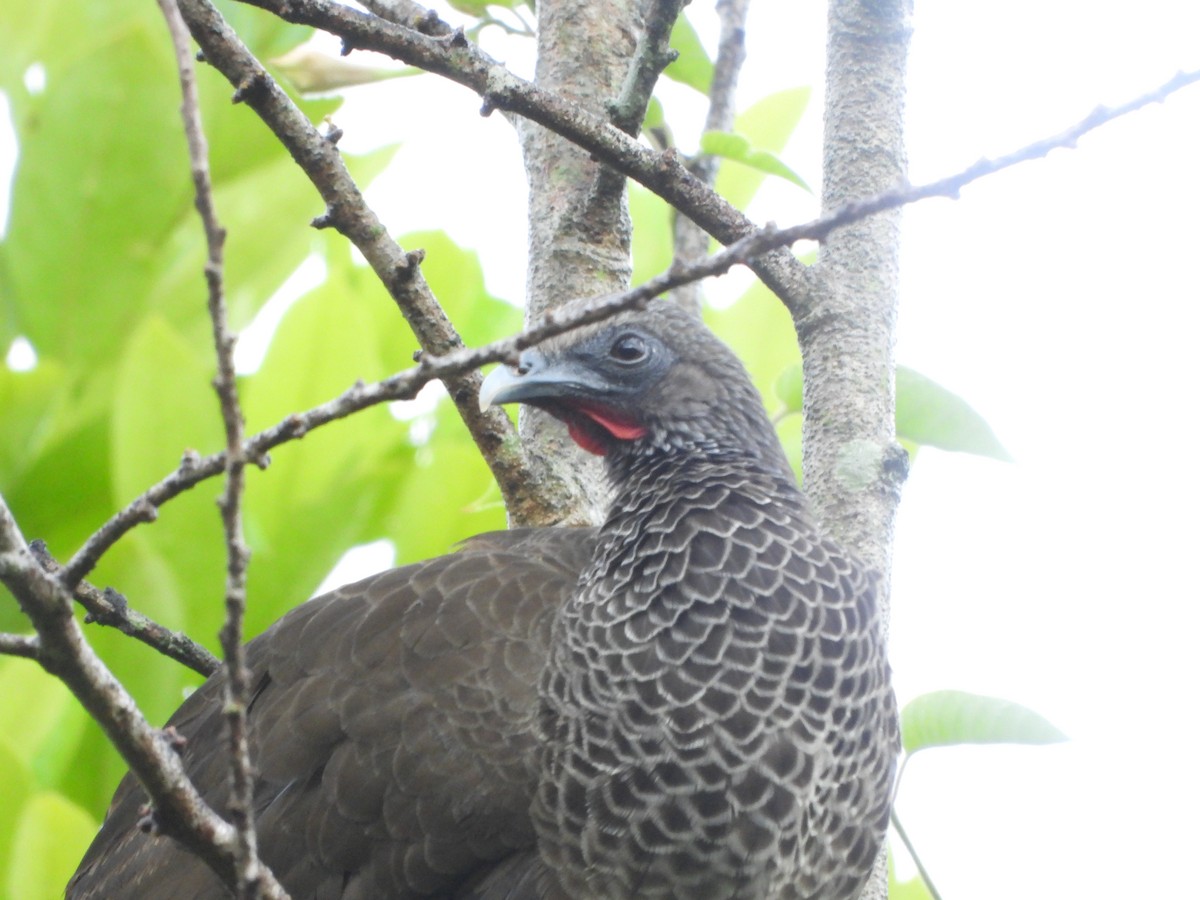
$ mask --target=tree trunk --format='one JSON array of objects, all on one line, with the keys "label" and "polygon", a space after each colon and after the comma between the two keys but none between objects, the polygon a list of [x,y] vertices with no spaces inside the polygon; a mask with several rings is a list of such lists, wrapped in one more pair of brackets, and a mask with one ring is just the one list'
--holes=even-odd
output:
[{"label": "tree trunk", "polygon": [[[894,349],[899,267],[899,211],[876,215],[833,232],[821,247],[810,308],[795,321],[803,355],[805,491],[829,532],[881,572],[880,613],[885,625],[889,616],[888,589],[895,513],[907,467],[906,453],[895,441]],[[904,183],[906,175],[903,123],[906,67],[910,33],[911,0],[829,0],[822,203],[824,212]],[[860,896],[873,900],[887,897],[885,854],[881,854],[876,874]]]},{"label": "tree trunk", "polygon": [[[591,159],[588,153],[538,125],[523,119],[520,127],[529,188],[529,247],[526,316],[531,321],[564,301],[627,288],[631,272],[631,225],[627,208],[624,178]],[[643,26],[642,0],[616,0],[600,4],[584,0],[544,0],[538,3],[538,36],[537,85],[570,98],[595,113],[605,115],[606,105],[618,96]],[[532,462],[542,471],[547,488],[548,521],[566,522],[596,521],[604,505],[603,481],[599,465],[580,450],[556,427],[547,427],[546,413],[521,409],[521,434]]]}]

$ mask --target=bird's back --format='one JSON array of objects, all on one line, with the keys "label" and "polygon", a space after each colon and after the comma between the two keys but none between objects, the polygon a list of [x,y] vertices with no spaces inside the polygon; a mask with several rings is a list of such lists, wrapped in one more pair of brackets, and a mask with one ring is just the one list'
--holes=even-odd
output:
[{"label": "bird's back", "polygon": [[[590,556],[594,532],[588,529],[534,529],[484,535],[468,541],[458,553],[380,574],[314,599],[291,611],[246,648],[255,691],[248,711],[252,750],[259,776],[255,799],[261,856],[297,898],[400,898],[435,895],[498,897],[531,878],[533,834],[527,811],[533,788],[537,682],[548,652],[551,622]],[[146,837],[137,828],[145,793],[127,776],[116,794],[107,819],[67,890],[67,898],[211,898],[228,896],[218,879],[201,861],[165,838]],[[228,763],[222,718],[224,678],[217,675],[196,691],[170,720],[187,742],[182,751],[186,767],[202,794],[220,812],[227,798]],[[513,856],[507,868],[495,863]]]}]

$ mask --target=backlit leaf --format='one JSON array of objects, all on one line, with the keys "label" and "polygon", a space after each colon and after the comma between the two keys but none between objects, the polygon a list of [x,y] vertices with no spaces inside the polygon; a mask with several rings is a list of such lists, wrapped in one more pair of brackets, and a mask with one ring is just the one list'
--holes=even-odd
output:
[{"label": "backlit leaf", "polygon": [[943,690],[920,695],[905,705],[901,713],[901,727],[905,752],[911,754],[930,747],[970,744],[986,744],[1005,743],[1038,745],[1066,741],[1067,737],[1055,726],[1035,711],[1014,702],[999,698],[951,690]]},{"label": "backlit leaf", "polygon": [[784,178],[811,193],[811,189],[804,180],[773,153],[754,147],[744,135],[732,132],[709,131],[702,136],[700,144],[702,151],[749,167],[764,173]]},{"label": "backlit leaf", "polygon": [[[762,99],[736,117],[733,128],[734,133],[742,136],[757,150],[776,155],[783,151],[807,107],[811,92],[809,87],[797,87],[777,92]],[[719,169],[715,184],[716,190],[738,209],[746,209],[765,179],[766,174],[763,170],[750,166],[723,166]]]},{"label": "backlit leaf", "polygon": [[714,66],[701,42],[698,34],[685,15],[680,15],[673,26],[669,45],[679,53],[679,57],[665,68],[664,74],[671,79],[687,85],[705,95],[709,92],[712,81]]},{"label": "backlit leaf", "polygon": [[920,444],[937,447],[944,450],[972,453],[1004,461],[1012,459],[985,420],[962,398],[923,375],[904,366],[896,366],[896,427],[898,437]]}]

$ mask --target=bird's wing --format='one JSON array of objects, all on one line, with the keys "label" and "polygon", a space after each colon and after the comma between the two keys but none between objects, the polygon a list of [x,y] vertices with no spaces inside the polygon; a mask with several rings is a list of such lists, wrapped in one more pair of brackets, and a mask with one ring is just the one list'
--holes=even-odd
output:
[{"label": "bird's wing", "polygon": [[[538,679],[547,658],[553,612],[567,599],[591,553],[595,532],[583,529],[534,529],[484,535],[468,541],[458,553],[377,575],[309,601],[286,615],[246,648],[255,691],[248,711],[253,758],[259,774],[255,794],[260,854],[294,897],[398,897],[448,895],[460,884],[486,882],[488,867],[535,843],[528,812],[535,777],[533,766]],[[147,838],[136,829],[144,792],[127,775],[102,829],[68,888],[68,898],[222,897],[225,891],[203,863],[166,838]],[[184,763],[203,796],[220,812],[226,804],[228,766],[222,717],[224,678],[218,674],[194,693],[169,722],[185,737]]]}]

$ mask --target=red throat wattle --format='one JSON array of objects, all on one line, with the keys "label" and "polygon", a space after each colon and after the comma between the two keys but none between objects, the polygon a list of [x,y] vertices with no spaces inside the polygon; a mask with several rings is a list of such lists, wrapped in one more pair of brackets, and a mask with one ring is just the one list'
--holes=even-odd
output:
[{"label": "red throat wattle", "polygon": [[[630,441],[643,437],[648,430],[643,426],[619,416],[608,410],[581,404],[575,404],[573,410],[595,423],[617,440]],[[607,444],[590,428],[577,419],[567,419],[569,436],[584,450],[595,455],[607,455]]]}]

